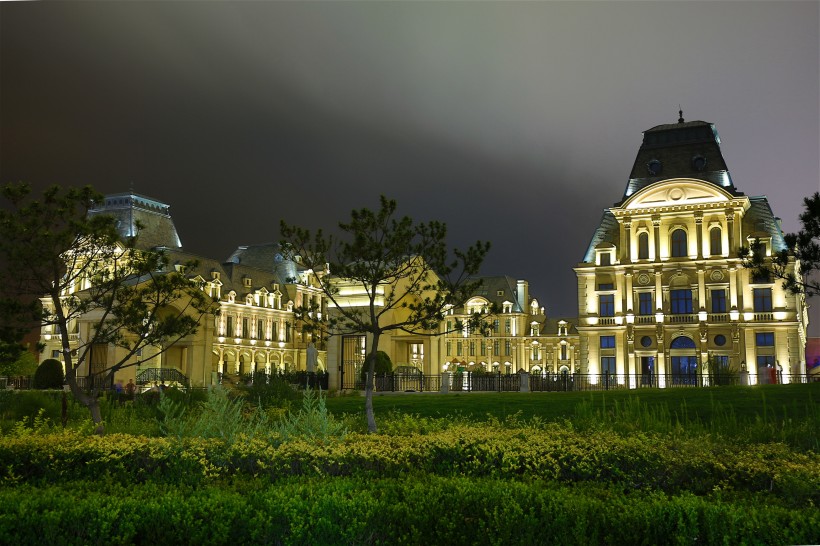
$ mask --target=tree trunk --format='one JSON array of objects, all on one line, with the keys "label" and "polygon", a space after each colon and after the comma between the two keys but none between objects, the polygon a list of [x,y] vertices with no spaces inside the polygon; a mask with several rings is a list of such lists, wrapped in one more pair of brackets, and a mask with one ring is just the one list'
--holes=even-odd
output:
[{"label": "tree trunk", "polygon": [[365,395],[365,410],[368,429],[368,433],[377,433],[377,428],[373,408],[373,397],[375,374],[375,364],[377,357],[379,335],[374,335],[371,350],[367,357],[367,369]]},{"label": "tree trunk", "polygon": [[94,433],[101,436],[105,434],[105,429],[102,417],[101,410],[98,399],[96,395],[96,389],[92,389],[90,394],[85,392],[78,387],[76,379],[76,368],[69,368],[66,374],[66,382],[69,386],[72,393],[75,398],[88,408],[92,419],[96,426]]}]

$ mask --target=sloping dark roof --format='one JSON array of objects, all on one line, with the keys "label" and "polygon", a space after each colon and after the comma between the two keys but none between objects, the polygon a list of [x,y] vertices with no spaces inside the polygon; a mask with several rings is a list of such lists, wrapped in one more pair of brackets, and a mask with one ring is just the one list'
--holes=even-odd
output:
[{"label": "sloping dark roof", "polygon": [[102,203],[97,203],[95,207],[88,211],[89,216],[104,214],[115,218],[117,229],[121,237],[128,238],[138,235],[136,246],[142,249],[161,247],[173,249],[181,249],[182,245],[178,234],[170,214],[170,206],[156,199],[133,193],[106,194]]},{"label": "sloping dark roof", "polygon": [[525,302],[523,306],[518,297],[516,280],[509,276],[479,276],[473,277],[469,280],[481,280],[482,284],[473,295],[483,297],[491,303],[501,306],[504,301],[509,301],[513,303],[513,308],[515,312],[522,312],[527,309],[529,302]]},{"label": "sloping dark roof", "polygon": [[[644,132],[643,141],[636,158],[622,199],[616,206],[638,191],[654,183],[673,178],[691,178],[703,180],[719,186],[733,195],[742,195],[734,186],[720,147],[720,139],[713,124],[701,121],[690,121],[656,126]],[[650,171],[650,164],[656,165],[660,169],[654,172]]]},{"label": "sloping dark roof", "polygon": [[[743,233],[747,234],[762,233],[768,234],[771,238],[772,242],[772,252],[779,252],[788,248],[784,239],[782,231],[777,217],[774,216],[766,196],[757,196],[749,198],[751,206],[744,216],[743,221]],[[746,241],[742,241],[741,244],[746,244]]]},{"label": "sloping dark roof", "polygon": [[601,221],[592,238],[582,261],[588,263],[593,263],[595,260],[595,248],[601,243],[606,242],[614,244],[618,244],[619,232],[618,222],[610,210],[606,209],[603,213]]}]

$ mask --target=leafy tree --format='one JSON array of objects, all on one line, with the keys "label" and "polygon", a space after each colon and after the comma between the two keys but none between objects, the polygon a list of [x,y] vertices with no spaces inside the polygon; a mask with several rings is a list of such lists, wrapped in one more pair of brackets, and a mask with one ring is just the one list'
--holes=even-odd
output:
[{"label": "leafy tree", "polygon": [[[320,313],[315,304],[296,310],[297,318],[304,321],[304,329],[325,335],[364,334],[371,336],[371,345],[365,361],[367,371],[365,404],[368,430],[375,433],[377,429],[372,402],[374,386],[373,379],[381,335],[387,332],[398,331],[423,335],[437,335],[437,329],[449,307],[463,305],[480,283],[469,278],[477,273],[489,248],[489,243],[479,241],[465,251],[455,249],[449,253],[446,243],[446,225],[440,222],[415,223],[410,217],[396,218],[396,202],[381,195],[379,211],[366,209],[352,210],[350,222],[339,224],[340,236],[326,235],[320,230],[313,232],[281,222],[282,245],[289,257],[316,273],[319,286],[334,307],[331,313]],[[362,305],[351,305],[339,291],[340,283],[360,290],[366,302]]]},{"label": "leafy tree", "polygon": [[[195,333],[202,317],[213,310],[214,303],[196,283],[170,265],[165,252],[137,248],[137,237],[121,238],[114,217],[100,214],[89,216],[88,211],[103,197],[90,187],[74,188],[49,187],[37,200],[27,184],[6,184],[1,191],[5,206],[0,209],[0,304],[4,310],[14,309],[18,325],[37,319],[60,335],[67,383],[75,397],[88,408],[100,434],[105,431],[95,389],[113,378],[113,374],[124,368],[140,364],[157,352],[141,358],[142,348],[155,347],[161,352],[183,337]],[[122,357],[97,371],[89,393],[79,387],[77,377],[79,367],[90,363],[91,347],[112,344],[124,350]],[[87,335],[73,346],[70,340],[70,328],[80,318],[90,323]],[[187,263],[184,267],[193,268],[196,263]]]},{"label": "leafy tree", "polygon": [[[762,253],[758,251],[761,247],[759,242],[753,243],[750,248],[741,249],[741,255],[744,259],[745,266],[754,270],[755,275],[775,277],[782,280],[785,288],[795,294],[803,293],[808,297],[820,295],[820,278],[817,273],[820,272],[820,191],[812,196],[804,198],[804,211],[800,216],[803,228],[800,232],[785,234],[784,238],[788,248],[773,255],[770,261],[766,260]],[[799,263],[799,268],[793,268],[795,261]]]}]

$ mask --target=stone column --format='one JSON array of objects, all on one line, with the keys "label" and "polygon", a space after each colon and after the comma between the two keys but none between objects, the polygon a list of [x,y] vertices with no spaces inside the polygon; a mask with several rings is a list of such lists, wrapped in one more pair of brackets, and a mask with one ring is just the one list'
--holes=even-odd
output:
[{"label": "stone column", "polygon": [[734,210],[727,210],[726,213],[727,230],[728,246],[728,256],[732,256],[735,250],[735,245],[734,220]]},{"label": "stone column", "polygon": [[697,244],[697,259],[699,260],[703,258],[703,214],[700,210],[694,213],[696,226]]},{"label": "stone column", "polygon": [[660,215],[653,215],[652,219],[654,240],[654,250],[655,254],[654,259],[655,263],[660,262],[660,226],[661,220]]},{"label": "stone column", "polygon": [[631,263],[631,217],[625,217],[623,221],[624,228],[623,235],[624,233],[623,239],[622,254],[623,258],[622,263]]}]

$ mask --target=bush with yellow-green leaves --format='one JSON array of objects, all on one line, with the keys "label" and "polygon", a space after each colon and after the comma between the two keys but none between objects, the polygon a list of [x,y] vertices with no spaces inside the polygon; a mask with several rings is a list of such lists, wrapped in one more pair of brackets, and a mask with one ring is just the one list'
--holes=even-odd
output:
[{"label": "bush with yellow-green leaves", "polygon": [[477,425],[464,425],[422,435],[397,436],[348,434],[344,439],[326,443],[298,438],[278,444],[255,438],[227,443],[219,439],[137,437],[129,435],[88,436],[71,432],[0,438],[0,483],[13,484],[97,479],[102,476],[128,483],[158,482],[197,485],[224,478],[251,477],[272,482],[292,477],[344,477],[463,476],[498,479],[537,479],[563,483],[593,482],[614,484],[628,489],[703,494],[716,490],[762,492],[780,497],[796,505],[804,503],[820,504],[820,468],[814,454],[797,452],[779,443],[737,445],[700,439],[681,439],[643,434],[624,436],[609,432],[582,433],[554,423],[535,428],[501,429]]}]

